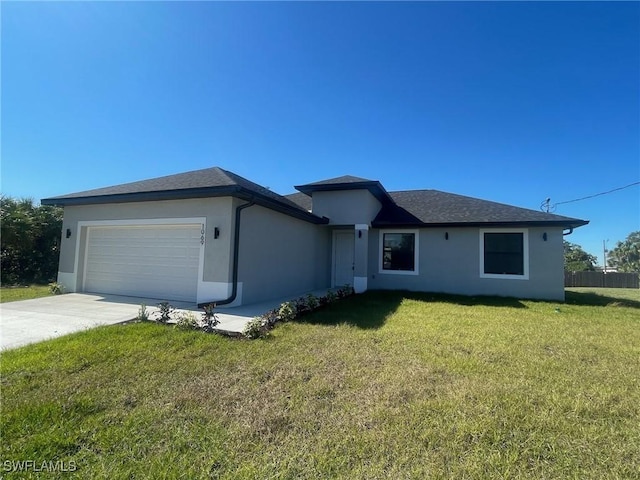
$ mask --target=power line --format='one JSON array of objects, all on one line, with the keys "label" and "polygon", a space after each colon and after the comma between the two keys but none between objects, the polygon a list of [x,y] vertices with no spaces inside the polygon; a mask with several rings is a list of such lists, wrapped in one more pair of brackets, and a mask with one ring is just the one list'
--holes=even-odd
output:
[{"label": "power line", "polygon": [[557,205],[571,203],[595,197],[604,195],[628,188],[632,186],[640,184],[640,181],[637,181],[622,187],[615,188],[611,190],[580,198],[572,200],[554,203]]},{"label": "power line", "polygon": [[555,211],[557,205],[566,204],[580,201],[604,195],[608,194],[628,188],[640,184],[640,181],[637,181],[630,184],[603,192],[579,198],[566,201],[558,202],[551,205],[549,197],[541,204],[541,209],[546,209],[547,212],[551,211]]}]

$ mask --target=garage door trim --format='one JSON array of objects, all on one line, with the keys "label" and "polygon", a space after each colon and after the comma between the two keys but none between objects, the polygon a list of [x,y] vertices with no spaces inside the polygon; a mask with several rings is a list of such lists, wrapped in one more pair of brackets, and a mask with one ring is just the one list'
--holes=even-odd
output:
[{"label": "garage door trim", "polygon": [[[172,218],[138,219],[103,220],[95,221],[82,221],[78,222],[78,232],[76,233],[79,237],[83,229],[88,232],[88,227],[124,227],[129,226],[133,227],[138,226],[144,227],[163,226],[174,226],[201,225],[202,239],[200,243],[200,248],[198,265],[197,292],[202,288],[203,284],[204,260],[204,254],[206,238],[206,217],[190,217],[188,218]],[[87,234],[82,246],[84,249],[84,257],[82,277],[82,289],[84,292],[84,287],[86,280],[87,257],[89,248],[89,235]],[[81,249],[80,237],[76,243],[75,261],[76,269],[79,264]]]}]

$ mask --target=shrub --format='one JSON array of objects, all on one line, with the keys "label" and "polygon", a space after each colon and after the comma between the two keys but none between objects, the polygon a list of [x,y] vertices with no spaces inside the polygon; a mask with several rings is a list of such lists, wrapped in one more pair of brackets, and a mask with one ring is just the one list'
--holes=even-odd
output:
[{"label": "shrub", "polygon": [[249,322],[247,324],[243,330],[243,334],[246,338],[251,339],[264,338],[268,333],[268,329],[265,322],[262,317],[256,317]]},{"label": "shrub", "polygon": [[201,327],[195,314],[191,312],[184,312],[179,314],[176,321],[175,328],[186,330],[196,330]]},{"label": "shrub", "polygon": [[292,302],[285,302],[281,304],[281,305],[278,311],[278,316],[281,321],[286,322],[294,320],[296,316],[296,305]]},{"label": "shrub", "polygon": [[300,316],[310,311],[306,298],[302,297],[300,297],[293,301],[295,306],[296,312],[296,316]]},{"label": "shrub", "polygon": [[202,315],[201,320],[201,327],[203,331],[208,332],[213,332],[215,327],[219,324],[219,320],[216,313],[214,311],[216,305],[215,303],[211,303],[204,306]]},{"label": "shrub", "polygon": [[317,297],[312,294],[308,294],[306,298],[306,304],[309,311],[312,311],[319,307],[319,302]]},{"label": "shrub", "polygon": [[353,294],[354,292],[353,288],[351,285],[347,284],[342,287],[339,288],[336,293],[338,299],[344,298]]},{"label": "shrub", "polygon": [[273,328],[278,321],[280,320],[279,311],[274,309],[267,312],[261,316],[262,319],[265,324],[268,328]]},{"label": "shrub", "polygon": [[137,320],[144,321],[145,321],[149,320],[149,314],[146,306],[143,302],[143,304],[141,304],[139,309],[138,312]]},{"label": "shrub", "polygon": [[354,294],[353,288],[349,285],[339,288],[336,292],[330,291],[324,296],[320,297],[309,294],[304,297],[300,297],[292,301],[282,303],[278,309],[269,311],[262,315],[251,320],[245,327],[242,334],[247,338],[252,339],[265,337],[278,321],[286,322],[294,320],[297,317],[314,310],[320,307]]},{"label": "shrub", "polygon": [[63,294],[65,290],[65,288],[63,285],[56,282],[51,282],[53,283],[49,283],[49,292],[55,295]]},{"label": "shrub", "polygon": [[329,290],[325,296],[322,298],[325,298],[327,303],[330,304],[334,302],[338,299],[337,295],[331,290]]},{"label": "shrub", "polygon": [[167,323],[171,318],[171,314],[176,310],[168,301],[163,301],[158,304],[159,311],[157,313],[157,321],[161,323]]}]

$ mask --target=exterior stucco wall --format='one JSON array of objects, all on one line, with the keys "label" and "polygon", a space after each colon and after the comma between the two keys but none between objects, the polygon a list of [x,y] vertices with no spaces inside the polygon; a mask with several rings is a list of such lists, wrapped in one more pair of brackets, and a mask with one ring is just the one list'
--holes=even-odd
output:
[{"label": "exterior stucco wall", "polygon": [[[207,282],[211,290],[207,292],[207,284],[203,283],[205,292],[199,292],[198,296],[226,296],[231,280],[231,259],[233,231],[232,199],[228,197],[212,198],[94,205],[70,206],[65,207],[63,225],[58,279],[71,291],[80,291],[82,283],[83,262],[86,245],[86,227],[80,228],[81,222],[102,221],[173,219],[201,217],[206,219],[203,275],[202,282]],[[219,229],[219,239],[214,239],[214,227]],[[65,233],[68,227],[71,231],[71,237],[67,239]]]},{"label": "exterior stucco wall", "polygon": [[[334,225],[354,225],[363,232],[357,240],[368,243],[356,252],[356,279],[364,289],[402,289],[476,295],[499,295],[525,298],[564,299],[564,290],[562,229],[558,227],[542,227],[528,228],[529,259],[529,279],[480,278],[480,228],[423,228],[419,230],[418,263],[419,275],[379,273],[380,239],[379,230],[366,228],[379,209],[380,203],[366,191],[315,192],[314,193],[314,209],[320,194],[320,214],[330,217]],[[315,225],[257,205],[242,210],[238,275],[239,299],[233,304],[246,304],[305,292],[330,286],[332,266],[332,228],[325,225]],[[232,279],[235,208],[247,202],[228,197],[78,206],[65,207],[58,279],[71,291],[81,290],[87,227],[80,227],[82,222],[132,220],[204,218],[206,223],[203,272],[198,289],[198,301],[209,301],[227,298],[231,292]],[[213,237],[216,226],[220,232],[218,240]],[[67,228],[72,231],[69,239],[65,234]]]},{"label": "exterior stucco wall", "polygon": [[[380,247],[378,230],[371,230],[369,237],[369,289],[400,289],[472,295],[493,295],[560,300],[564,300],[563,245],[562,229],[555,227],[528,228],[529,254],[529,280],[480,278],[480,228],[424,228],[419,230],[419,256],[418,261],[419,275],[409,275],[380,273],[379,265]],[[542,238],[546,231],[547,241]],[[449,238],[445,239],[446,231]]]},{"label": "exterior stucco wall", "polygon": [[330,219],[330,225],[343,225],[370,224],[381,208],[381,203],[367,190],[363,189],[359,190],[329,191],[313,192],[312,197],[313,213],[321,217],[324,216]]},{"label": "exterior stucco wall", "polygon": [[330,231],[326,226],[316,225],[258,206],[252,206],[242,211],[240,234],[238,279],[242,286],[242,303],[252,303],[329,287],[330,283],[331,248]]}]

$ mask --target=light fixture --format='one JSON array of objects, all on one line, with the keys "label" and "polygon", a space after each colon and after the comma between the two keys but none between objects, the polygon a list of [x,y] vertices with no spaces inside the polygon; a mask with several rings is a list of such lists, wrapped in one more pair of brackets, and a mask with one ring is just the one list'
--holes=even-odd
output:
[{"label": "light fixture", "polygon": [[214,239],[218,239],[220,234],[219,228],[218,227],[214,227]]},{"label": "light fixture", "polygon": [[547,234],[545,231],[543,234],[543,239],[546,243],[547,239]]},{"label": "light fixture", "polygon": [[362,236],[362,230],[358,230],[358,238],[361,238]]},{"label": "light fixture", "polygon": [[68,228],[66,230],[66,238],[70,238],[71,236],[71,230],[72,229]]},{"label": "light fixture", "polygon": [[449,235],[448,232],[445,232],[445,239],[447,240],[449,239]]}]

